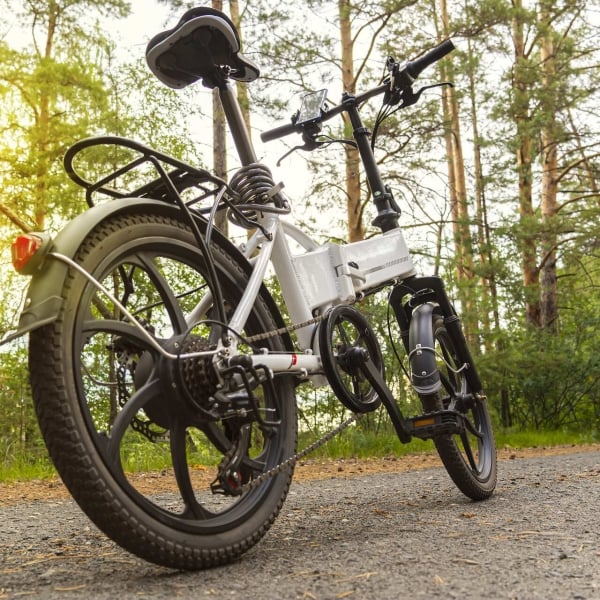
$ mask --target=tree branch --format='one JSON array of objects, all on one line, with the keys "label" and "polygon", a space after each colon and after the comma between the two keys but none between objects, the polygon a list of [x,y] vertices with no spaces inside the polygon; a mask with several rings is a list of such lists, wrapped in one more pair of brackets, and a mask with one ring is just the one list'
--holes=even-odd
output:
[{"label": "tree branch", "polygon": [[0,213],[4,214],[12,223],[18,227],[23,231],[27,233],[33,231],[32,227],[28,225],[25,221],[10,208],[4,204],[0,202]]}]

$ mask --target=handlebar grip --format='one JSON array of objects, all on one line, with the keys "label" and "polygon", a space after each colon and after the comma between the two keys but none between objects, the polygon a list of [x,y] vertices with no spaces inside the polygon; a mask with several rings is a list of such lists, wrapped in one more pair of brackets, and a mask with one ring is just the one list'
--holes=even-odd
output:
[{"label": "handlebar grip", "polygon": [[292,123],[289,123],[264,132],[260,134],[260,137],[263,142],[268,142],[291,134],[297,132],[296,124]]},{"label": "handlebar grip", "polygon": [[407,63],[405,69],[408,75],[414,79],[416,79],[423,70],[432,64],[438,61],[455,49],[455,46],[452,40],[448,39],[425,54],[421,57]]}]

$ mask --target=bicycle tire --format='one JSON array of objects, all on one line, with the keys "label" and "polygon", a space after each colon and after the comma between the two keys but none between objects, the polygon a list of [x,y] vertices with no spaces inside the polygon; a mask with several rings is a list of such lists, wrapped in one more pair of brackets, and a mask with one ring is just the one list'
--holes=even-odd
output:
[{"label": "bicycle tire", "polygon": [[[208,423],[192,407],[207,402],[207,394],[197,382],[211,383],[197,363],[186,366],[188,372],[168,382],[162,364],[131,326],[115,318],[115,306],[103,298],[82,275],[70,267],[62,291],[63,305],[57,320],[31,333],[29,366],[35,407],[43,437],[59,474],[79,506],[105,534],[127,550],[150,562],[177,569],[199,569],[227,563],[237,558],[260,540],[278,515],[287,494],[293,473],[292,466],[241,494],[211,493],[210,483],[222,464],[238,446],[241,430],[248,432],[247,450],[239,462],[239,484],[247,482],[294,454],[297,440],[297,421],[293,378],[281,375],[276,386],[256,382],[253,393],[258,403],[257,413],[270,415],[269,435],[254,421],[240,425],[240,417]],[[205,348],[211,335],[210,323],[197,325],[207,339],[182,331],[186,324],[182,321],[194,298],[207,289],[206,264],[187,225],[176,218],[157,214],[126,213],[110,217],[96,225],[79,247],[73,260],[116,293],[129,310],[157,340],[168,340],[167,329],[195,341],[189,351]],[[235,306],[247,284],[247,271],[223,237],[214,234],[212,252],[226,305]],[[162,468],[171,476],[170,486],[165,492],[143,484],[144,479],[127,469],[131,460],[140,460],[141,452],[168,464]],[[263,288],[252,310],[243,334],[254,335],[278,328],[269,307],[268,292]],[[277,335],[261,342],[262,346],[278,352],[286,349],[283,339]],[[181,385],[181,377],[191,379],[187,397],[171,386]],[[209,297],[202,318],[213,318]],[[203,467],[203,452],[213,455]]]},{"label": "bicycle tire", "polygon": [[[486,400],[473,400],[471,405],[460,410],[478,435],[470,434],[468,430],[462,435],[443,434],[435,436],[433,442],[447,472],[459,490],[468,497],[476,501],[487,499],[495,490],[497,478],[497,454],[491,420]],[[445,326],[443,317],[435,312],[432,315],[432,330],[435,343],[438,366],[443,390],[429,395],[419,394],[425,412],[432,412],[444,409],[459,409],[453,398],[458,394],[468,393],[468,385],[464,376],[459,370],[460,365],[456,357],[454,346]]]}]

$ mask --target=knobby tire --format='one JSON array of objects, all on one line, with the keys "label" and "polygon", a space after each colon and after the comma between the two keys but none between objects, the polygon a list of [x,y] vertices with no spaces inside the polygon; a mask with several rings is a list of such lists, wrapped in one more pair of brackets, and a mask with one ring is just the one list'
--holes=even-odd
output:
[{"label": "knobby tire", "polygon": [[[151,562],[179,569],[197,569],[227,563],[239,557],[266,533],[283,505],[293,475],[291,467],[241,496],[216,495],[196,489],[195,476],[203,469],[216,477],[218,461],[232,451],[240,429],[233,418],[208,425],[189,406],[195,402],[202,405],[208,395],[195,383],[209,376],[196,373],[194,364],[186,370],[192,401],[169,391],[169,385],[181,385],[156,376],[160,360],[118,315],[119,311],[74,270],[70,268],[62,291],[63,305],[57,321],[30,333],[30,368],[33,397],[40,427],[55,466],[77,503],[102,531],[127,550]],[[183,318],[197,296],[207,290],[206,267],[188,226],[175,218],[161,215],[132,213],[113,216],[98,224],[82,243],[73,260],[115,292],[147,330],[158,339],[167,339],[169,329],[187,340]],[[252,441],[238,471],[244,483],[295,453],[297,435],[294,384],[289,375],[275,379],[274,386],[260,385],[255,388],[261,411],[277,423],[267,435],[253,422],[248,427]],[[150,452],[162,451],[175,472],[171,491],[143,490],[128,470],[130,448]],[[247,272],[218,235],[213,254],[227,309],[235,306],[247,284]],[[278,328],[266,303],[262,290],[243,333],[249,336]],[[142,407],[121,421],[121,432],[114,434],[118,418],[137,396]],[[276,336],[260,343],[272,351],[286,350],[281,337]],[[207,323],[196,343],[203,349],[215,337]],[[207,447],[214,458],[203,467],[196,464]],[[217,312],[208,305],[198,319],[216,319]]]},{"label": "knobby tire", "polygon": [[[473,406],[464,410],[464,415],[477,432],[477,436],[466,432],[463,439],[458,435],[439,435],[434,438],[434,444],[446,470],[458,489],[469,498],[476,501],[487,499],[495,489],[497,477],[497,456],[491,420],[486,400],[473,400]],[[463,374],[454,372],[460,369],[453,343],[446,329],[441,315],[433,313],[432,318],[433,338],[435,342],[439,369],[443,387],[439,392],[429,395],[419,395],[425,412],[432,412],[456,407],[452,398],[454,393],[468,393],[468,386]]]}]

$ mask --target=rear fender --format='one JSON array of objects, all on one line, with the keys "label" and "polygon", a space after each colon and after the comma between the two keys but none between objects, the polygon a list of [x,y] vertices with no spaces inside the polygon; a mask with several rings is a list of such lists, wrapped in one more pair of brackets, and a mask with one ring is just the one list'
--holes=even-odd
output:
[{"label": "rear fender", "polygon": [[[64,262],[49,255],[32,278],[20,318],[17,331],[4,339],[3,343],[13,340],[33,330],[56,321],[63,303],[62,292],[68,268]],[[53,241],[50,252],[55,252],[72,259],[88,234],[101,222],[110,217],[124,213],[156,214],[162,216],[181,218],[181,213],[178,207],[162,201],[148,199],[130,198],[115,200],[94,206],[71,221],[59,233]],[[250,273],[252,268],[248,261],[230,241],[217,231],[213,231],[213,240],[226,248]],[[265,287],[261,292],[277,322],[278,327],[285,327],[277,306]],[[205,220],[198,218],[198,224],[202,231]],[[292,347],[290,338],[286,335],[286,346]]]},{"label": "rear fender", "polygon": [[[52,322],[57,318],[62,304],[62,290],[68,268],[64,262],[48,256],[33,275],[26,297],[23,310],[20,317],[17,331],[2,342],[14,339],[37,328]],[[83,241],[96,225],[105,219],[123,212],[136,211],[143,207],[144,212],[158,210],[162,213],[177,209],[163,202],[144,199],[121,199],[94,206],[77,216],[64,227],[53,240],[49,252],[55,252],[72,259]]]}]

